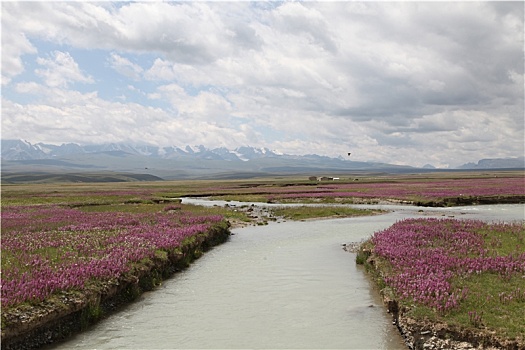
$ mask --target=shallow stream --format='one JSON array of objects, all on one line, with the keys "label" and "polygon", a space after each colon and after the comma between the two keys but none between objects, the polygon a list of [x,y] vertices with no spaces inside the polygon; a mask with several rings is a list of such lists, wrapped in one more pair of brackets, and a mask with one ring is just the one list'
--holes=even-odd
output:
[{"label": "shallow stream", "polygon": [[405,217],[434,216],[453,216],[497,221],[524,220],[524,205],[495,205],[444,209],[395,206],[396,211],[377,216],[356,218],[274,223],[264,226],[252,226],[234,230],[229,242],[214,248],[192,264],[187,270],[166,281],[155,291],[144,294],[139,300],[64,343],[55,345],[55,349],[244,349],[248,348],[283,349],[403,349],[404,345],[364,271],[355,264],[355,255],[342,250],[342,243],[357,242]]}]

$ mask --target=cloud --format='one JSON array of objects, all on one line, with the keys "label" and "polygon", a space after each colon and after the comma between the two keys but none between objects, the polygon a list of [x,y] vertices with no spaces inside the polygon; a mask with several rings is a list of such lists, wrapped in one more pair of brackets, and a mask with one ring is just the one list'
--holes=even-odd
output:
[{"label": "cloud", "polygon": [[323,16],[319,11],[314,8],[306,7],[299,3],[293,2],[285,3],[274,11],[274,20],[275,27],[279,29],[284,34],[289,33],[296,41],[298,37],[306,41],[310,44],[318,45],[326,50],[336,54],[337,48],[332,36],[334,34],[330,32],[327,22],[328,19]]},{"label": "cloud", "polygon": [[37,63],[45,68],[35,70],[35,74],[43,78],[46,84],[51,87],[67,87],[71,82],[94,83],[93,78],[84,74],[69,53],[58,51],[53,51],[49,58],[38,58]]},{"label": "cloud", "polygon": [[133,63],[129,60],[115,53],[112,53],[109,58],[109,65],[119,73],[134,80],[139,80],[143,71],[142,67],[138,65]]},{"label": "cloud", "polygon": [[[451,2],[446,4],[421,2],[227,2],[115,2],[3,2],[2,7],[2,71],[3,97],[9,108],[2,107],[3,130],[5,134],[21,133],[13,129],[22,115],[45,131],[45,117],[35,118],[38,110],[63,119],[69,115],[76,123],[64,123],[72,137],[89,140],[91,134],[116,138],[154,139],[169,144],[188,141],[192,144],[264,146],[292,153],[317,153],[334,156],[352,151],[353,159],[420,165],[431,162],[444,166],[498,155],[515,156],[523,154],[524,122],[523,18],[525,6],[520,2]],[[116,122],[106,129],[98,127],[96,113],[106,112]],[[49,116],[50,134],[57,136],[55,122]],[[167,131],[178,133],[175,141]],[[126,102],[116,103],[124,93]],[[23,100],[30,94],[36,98]]]},{"label": "cloud", "polygon": [[[33,135],[35,141],[56,143],[69,142],[78,142],[86,144],[139,141],[161,146],[174,145],[200,144],[205,142],[210,147],[226,146],[234,148],[239,144],[249,144],[248,135],[253,134],[249,129],[238,130],[227,125],[196,119],[189,120],[186,115],[176,118],[170,113],[158,108],[146,107],[136,103],[111,102],[99,98],[96,93],[82,93],[35,84],[19,84],[19,93],[29,92],[42,94],[45,103],[35,103],[24,105],[14,103],[6,99],[2,99],[2,138],[23,138],[27,135]],[[197,102],[201,99],[215,98],[207,94],[196,98],[197,103],[196,110],[203,107]],[[172,86],[171,92],[177,92]]]},{"label": "cloud", "polygon": [[36,49],[27,39],[23,33],[19,33],[18,35],[2,35],[2,86],[10,83],[12,77],[18,75],[24,71],[24,66],[21,57],[22,55],[30,53],[36,53]]},{"label": "cloud", "polygon": [[176,84],[170,84],[168,85],[161,86],[157,89],[159,93],[169,100],[172,105],[177,111],[177,116],[186,118],[190,120],[202,119],[207,120],[211,123],[215,123],[221,120],[225,116],[230,116],[231,106],[230,102],[218,93],[211,91],[200,91],[197,95],[193,96],[189,95],[184,89]]}]

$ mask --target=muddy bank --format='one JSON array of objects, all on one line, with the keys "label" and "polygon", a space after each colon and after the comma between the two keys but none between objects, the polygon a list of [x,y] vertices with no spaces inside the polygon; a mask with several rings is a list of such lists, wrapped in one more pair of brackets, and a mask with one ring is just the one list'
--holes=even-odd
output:
[{"label": "muddy bank", "polygon": [[412,204],[419,206],[434,207],[440,207],[463,206],[477,205],[500,204],[520,204],[525,203],[525,196],[518,195],[514,196],[467,196],[451,197],[433,201],[423,202],[413,202]]},{"label": "muddy bank", "polygon": [[507,204],[521,204],[525,203],[525,196],[521,195],[516,195],[512,196],[467,196],[449,197],[440,199],[415,201],[390,198],[361,198],[355,197],[352,199],[354,204],[389,204],[410,205],[424,207],[448,207],[465,206]]},{"label": "muddy bank", "polygon": [[[465,329],[460,327],[439,323],[435,323],[415,320],[405,316],[402,308],[397,323],[397,327],[403,337],[409,349],[490,349],[501,349],[514,350],[525,349],[525,344],[512,340],[503,339],[495,334],[486,330]],[[390,300],[390,305],[396,302]],[[384,299],[388,307],[388,301]]]},{"label": "muddy bank", "polygon": [[2,311],[1,349],[35,349],[67,338],[72,335],[81,331],[122,306],[138,298],[143,292],[151,290],[159,285],[161,281],[186,268],[190,263],[212,247],[226,241],[230,234],[229,225],[222,224],[215,226],[208,231],[197,235],[190,238],[179,247],[165,254],[159,254],[155,259],[136,266],[133,270],[115,280],[96,284],[81,292],[62,292],[37,305],[23,305],[12,310]]},{"label": "muddy bank", "polygon": [[[522,340],[509,340],[497,335],[496,332],[485,329],[468,328],[440,322],[432,322],[428,320],[417,320],[412,318],[407,315],[409,310],[406,306],[394,299],[388,287],[378,290],[381,296],[385,307],[392,316],[392,324],[397,328],[404,339],[405,343],[409,349],[419,350],[436,349],[497,349],[520,350],[525,349],[525,342]],[[359,243],[354,243],[343,244],[343,249],[347,251],[357,253],[356,263],[364,265],[366,270],[378,288],[385,285],[382,278],[382,272],[380,267],[376,265],[377,258],[373,253],[368,250],[361,247]]]},{"label": "muddy bank", "polygon": [[[336,204],[350,204],[385,205],[389,204],[404,205],[410,205],[424,207],[450,207],[463,206],[486,205],[509,204],[521,204],[525,203],[525,195],[484,196],[459,196],[455,197],[449,197],[434,199],[427,199],[417,200],[403,199],[384,197],[334,197],[330,199],[333,202],[327,202],[325,198],[308,198],[308,202],[305,203],[305,198],[287,199],[275,199],[269,200],[265,203],[276,205],[281,204],[321,204],[325,205]],[[204,198],[213,197],[212,193],[207,195],[189,195],[183,197],[185,198]],[[245,203],[247,207],[250,202]]]}]

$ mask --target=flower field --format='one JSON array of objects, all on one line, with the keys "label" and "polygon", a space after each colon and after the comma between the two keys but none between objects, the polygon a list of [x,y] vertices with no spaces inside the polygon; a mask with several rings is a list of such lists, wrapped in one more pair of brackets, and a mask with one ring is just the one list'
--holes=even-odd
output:
[{"label": "flower field", "polygon": [[418,176],[391,176],[387,177],[365,176],[358,178],[341,178],[337,180],[315,181],[298,180],[294,181],[262,181],[248,185],[241,183],[224,183],[219,186],[211,186],[206,189],[209,197],[225,200],[251,201],[281,203],[295,202],[352,203],[372,203],[382,200],[411,203],[418,205],[441,206],[468,205],[480,202],[487,203],[519,203],[525,201],[525,178],[523,173],[515,172],[509,172],[496,175],[483,174],[454,176],[441,174],[434,174],[426,177]]},{"label": "flower field", "polygon": [[423,317],[439,319],[466,327],[472,327],[492,330],[511,338],[520,338],[524,341],[525,325],[525,225],[521,223],[486,223],[481,221],[425,218],[427,219],[409,219],[398,222],[386,230],[376,232],[367,244],[374,257],[376,266],[380,271],[386,290],[391,290],[393,298],[398,299],[412,317]]},{"label": "flower field", "polygon": [[[91,301],[91,297],[126,291],[127,286],[137,286],[138,290],[149,290],[172,271],[153,270],[165,263],[200,255],[200,239],[208,232],[219,232],[221,241],[228,236],[229,220],[239,224],[252,223],[277,216],[304,219],[314,217],[353,216],[374,213],[336,206],[325,206],[275,209],[274,213],[254,213],[250,206],[199,207],[180,203],[178,197],[195,196],[240,201],[354,203],[379,200],[403,201],[420,205],[468,205],[485,198],[489,203],[523,203],[525,199],[525,178],[523,173],[515,171],[492,174],[442,175],[405,175],[371,176],[319,182],[310,180],[285,178],[267,179],[133,183],[77,183],[3,184],[1,208],[1,271],[2,341],[14,341],[31,327],[38,327],[44,316],[53,321],[80,306],[87,320],[95,320],[102,311],[101,300]],[[525,242],[524,224],[489,224],[476,221],[460,221],[448,219],[402,220],[386,230],[377,233],[365,244],[373,253],[375,265],[382,275],[383,290],[391,293],[411,317],[488,330],[518,340],[525,348]],[[125,301],[133,300],[135,289],[131,289],[129,297]],[[181,247],[192,249],[190,253],[181,253]]]},{"label": "flower field", "polygon": [[521,177],[503,179],[495,178],[455,179],[450,179],[431,181],[389,182],[365,183],[321,184],[313,188],[309,188],[303,192],[297,191],[290,193],[282,192],[271,195],[273,200],[281,200],[303,198],[318,198],[322,199],[337,198],[384,198],[411,201],[429,201],[455,197],[480,197],[525,195],[525,179]]},{"label": "flower field", "polygon": [[169,251],[175,249],[186,239],[207,230],[224,219],[219,215],[204,215],[192,213],[175,206],[164,206],[168,209],[155,212],[135,213],[114,211],[100,212],[86,212],[79,209],[53,205],[32,205],[2,207],[1,266],[1,302],[4,309],[26,302],[34,303],[42,301],[54,293],[63,290],[82,290],[89,282],[114,279],[130,270],[135,263],[152,258],[161,251]]}]

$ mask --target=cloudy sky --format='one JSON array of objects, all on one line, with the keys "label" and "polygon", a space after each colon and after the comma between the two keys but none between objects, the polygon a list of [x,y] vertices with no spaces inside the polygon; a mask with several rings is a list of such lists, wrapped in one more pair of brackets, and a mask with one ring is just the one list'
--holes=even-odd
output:
[{"label": "cloudy sky", "polygon": [[428,163],[441,167],[451,167],[483,158],[524,156],[524,6],[523,2],[295,2],[2,2],[1,6],[2,52],[2,138],[52,143],[76,142],[82,144],[125,142],[163,146],[205,145],[210,148],[225,146],[230,149],[245,145],[268,148],[287,154],[316,154],[345,157],[351,151],[351,160],[374,161],[421,166]]}]

